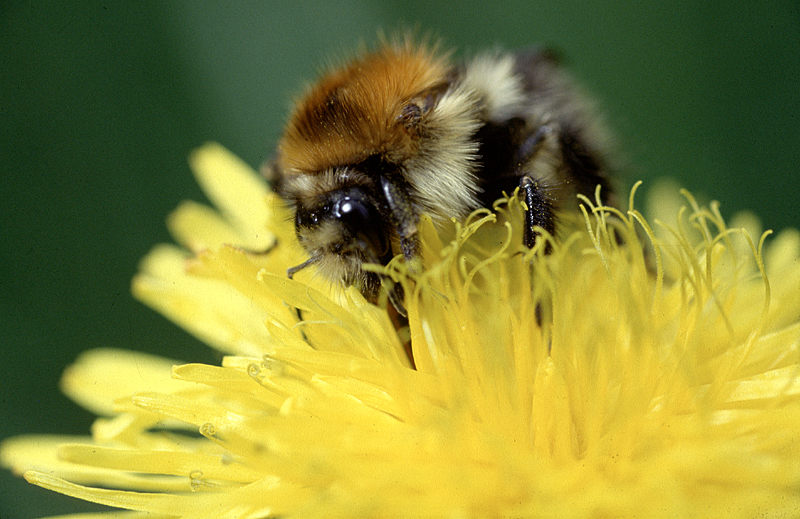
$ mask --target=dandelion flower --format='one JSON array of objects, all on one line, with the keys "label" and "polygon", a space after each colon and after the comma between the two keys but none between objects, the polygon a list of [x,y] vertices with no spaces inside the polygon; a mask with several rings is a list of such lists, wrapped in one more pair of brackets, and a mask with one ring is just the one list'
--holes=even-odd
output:
[{"label": "dandelion flower", "polygon": [[[749,220],[728,228],[715,205],[701,207],[686,193],[683,208],[659,219],[645,219],[631,201],[625,213],[584,198],[578,224],[551,243],[549,254],[521,247],[520,208],[513,198],[442,231],[425,219],[421,225],[423,268],[410,271],[391,263],[387,272],[405,287],[409,329],[397,331],[383,308],[367,303],[356,290],[334,286],[308,268],[287,280],[286,268],[304,261],[283,206],[250,169],[217,145],[207,145],[192,156],[193,169],[217,209],[186,202],[168,219],[178,246],[160,245],[144,260],[132,287],[136,296],[226,355],[220,365],[184,364],[131,352],[99,350],[86,353],[64,373],[63,388],[70,397],[100,415],[86,438],[22,437],[5,441],[1,460],[34,484],[75,497],[135,512],[123,517],[184,518],[351,517],[623,516],[784,517],[800,511],[800,234],[786,230],[767,244]],[[405,352],[409,340],[415,367]]]}]

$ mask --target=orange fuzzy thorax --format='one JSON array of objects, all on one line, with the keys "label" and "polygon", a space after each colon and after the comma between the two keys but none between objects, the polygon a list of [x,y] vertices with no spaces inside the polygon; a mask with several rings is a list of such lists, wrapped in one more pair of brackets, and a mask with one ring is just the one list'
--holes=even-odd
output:
[{"label": "orange fuzzy thorax", "polygon": [[279,146],[279,162],[284,172],[319,172],[329,167],[357,163],[374,154],[383,154],[395,160],[406,158],[416,150],[416,135],[403,124],[402,109],[412,100],[446,81],[447,63],[427,49],[407,45],[402,46],[386,46],[374,53],[366,55],[324,76],[300,101],[291,117]]}]

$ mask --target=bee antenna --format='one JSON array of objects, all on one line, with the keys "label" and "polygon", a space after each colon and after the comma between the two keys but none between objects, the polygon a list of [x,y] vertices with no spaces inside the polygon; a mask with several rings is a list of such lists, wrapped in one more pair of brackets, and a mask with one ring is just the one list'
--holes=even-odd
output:
[{"label": "bee antenna", "polygon": [[300,264],[287,269],[287,275],[289,279],[293,278],[294,274],[319,261],[320,257],[318,256],[312,256],[307,260]]}]

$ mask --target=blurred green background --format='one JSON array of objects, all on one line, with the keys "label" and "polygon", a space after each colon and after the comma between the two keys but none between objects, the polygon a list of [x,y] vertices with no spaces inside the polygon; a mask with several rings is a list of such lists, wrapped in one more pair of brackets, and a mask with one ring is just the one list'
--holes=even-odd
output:
[{"label": "blurred green background", "polygon": [[[362,41],[373,41],[377,30],[414,26],[441,36],[447,44],[467,53],[497,45],[511,49],[544,42],[561,50],[574,74],[600,101],[631,166],[625,181],[671,176],[690,189],[720,200],[725,214],[753,208],[769,228],[799,225],[796,197],[800,190],[800,4],[795,0],[777,2],[711,2],[611,3],[603,1],[540,2],[437,2],[433,1],[319,2],[239,2],[230,7],[199,1],[78,2],[3,2],[0,8],[0,163],[3,169],[2,240],[2,324],[4,361],[0,365],[0,438],[23,433],[87,433],[92,417],[58,393],[61,370],[83,349],[110,346],[150,351],[185,360],[217,362],[217,355],[129,296],[129,281],[140,259],[154,243],[169,240],[163,220],[182,198],[204,200],[184,160],[192,148],[208,140],[219,141],[256,167],[268,155],[277,138],[292,94],[314,75],[326,56],[341,56]],[[2,470],[0,477],[0,519],[100,509],[32,487]]]}]

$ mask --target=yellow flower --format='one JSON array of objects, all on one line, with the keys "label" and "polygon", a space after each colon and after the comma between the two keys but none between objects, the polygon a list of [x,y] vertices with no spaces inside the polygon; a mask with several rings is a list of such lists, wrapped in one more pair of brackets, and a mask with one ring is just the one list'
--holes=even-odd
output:
[{"label": "yellow flower", "polygon": [[[383,309],[366,303],[357,291],[333,286],[306,268],[289,281],[285,269],[304,260],[284,209],[250,169],[217,145],[207,145],[192,156],[193,169],[219,211],[193,203],[183,203],[168,221],[179,246],[158,246],[144,261],[133,285],[135,295],[227,355],[220,366],[193,364],[174,366],[168,359],[104,349],[86,353],[63,375],[65,393],[100,415],[87,438],[22,437],[4,442],[1,460],[34,484],[79,498],[160,518],[371,517],[423,516],[696,517],[787,517],[800,509],[800,234],[785,230],[767,246],[739,228],[727,227],[715,206],[703,209],[689,196],[671,225],[645,219],[632,205],[624,214],[584,199],[584,216],[545,253],[521,248],[519,206],[512,200],[443,231],[422,222],[423,268],[409,272],[401,265],[389,265],[389,273],[405,286],[410,328],[397,332]],[[403,345],[409,337],[416,368],[412,370]]]}]

